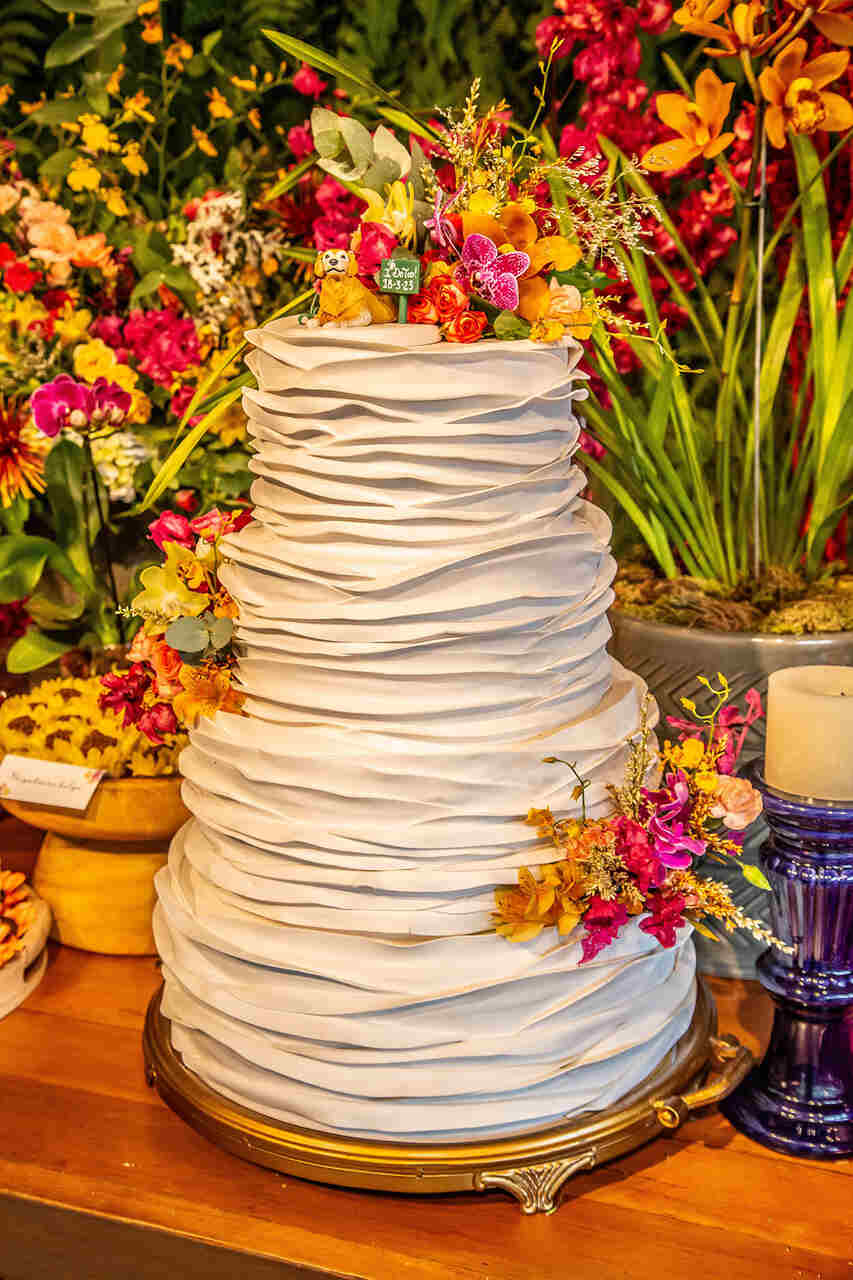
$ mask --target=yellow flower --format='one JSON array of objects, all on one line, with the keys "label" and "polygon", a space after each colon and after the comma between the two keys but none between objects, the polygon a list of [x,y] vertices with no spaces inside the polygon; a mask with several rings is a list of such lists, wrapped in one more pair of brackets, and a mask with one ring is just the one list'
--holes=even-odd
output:
[{"label": "yellow flower", "polygon": [[824,87],[844,73],[850,60],[849,51],[836,51],[824,54],[808,62],[804,62],[807,46],[805,39],[796,39],[786,46],[770,66],[764,69],[759,78],[762,93],[769,104],[766,111],[765,122],[767,137],[775,148],[785,147],[787,128],[797,134],[812,134],[818,131],[842,131],[853,127],[853,105],[841,94],[825,91]]},{"label": "yellow flower", "polygon": [[111,380],[118,381],[113,375],[117,363],[115,352],[100,338],[76,346],[73,357],[73,368],[76,375],[86,382],[93,383],[99,377],[105,377]]},{"label": "yellow flower", "polygon": [[106,85],[106,92],[111,96],[118,96],[120,89],[120,83],[125,71],[125,67],[123,63],[119,63],[110,76]]},{"label": "yellow flower", "polygon": [[92,314],[88,309],[73,310],[71,303],[67,303],[55,320],[55,332],[61,344],[67,346],[79,342],[87,332],[92,322]]},{"label": "yellow flower", "polygon": [[137,9],[137,15],[143,18],[158,14],[159,10],[160,0],[142,0]]},{"label": "yellow flower", "polygon": [[696,769],[703,761],[705,757],[705,746],[701,738],[691,738],[685,740],[681,745],[673,749],[672,755],[673,761],[688,769]]},{"label": "yellow flower", "polygon": [[27,295],[16,299],[11,315],[12,321],[18,335],[25,333],[35,324],[46,317],[48,313],[46,307],[31,295]]},{"label": "yellow flower", "polygon": [[77,118],[81,128],[81,142],[84,148],[96,154],[102,152],[114,152],[120,149],[114,135],[103,121],[100,115],[87,113]]},{"label": "yellow flower", "polygon": [[210,666],[193,667],[186,665],[181,668],[179,677],[185,691],[174,698],[173,705],[175,713],[184,724],[193,726],[200,716],[211,716],[220,710],[238,712],[245,696],[232,688],[230,672],[226,669]]},{"label": "yellow flower", "polygon": [[254,92],[258,89],[255,81],[250,79],[243,79],[235,75],[230,78],[230,83],[236,87],[247,92]]},{"label": "yellow flower", "polygon": [[46,101],[46,94],[43,93],[37,101],[31,102],[20,101],[19,105],[19,109],[22,115],[28,116],[44,105]]},{"label": "yellow flower", "polygon": [[88,158],[77,156],[72,162],[70,170],[66,177],[66,182],[71,189],[77,192],[88,190],[97,190],[101,181],[101,174]]},{"label": "yellow flower", "polygon": [[225,446],[230,446],[236,442],[245,439],[247,435],[246,417],[239,404],[235,402],[211,427],[211,431],[216,434]]},{"label": "yellow flower", "polygon": [[[143,91],[139,91],[125,100],[123,104],[122,121],[138,120],[148,123],[154,123],[155,117],[148,109],[150,98]],[[129,144],[127,146],[133,145],[138,148],[139,143]]]},{"label": "yellow flower", "polygon": [[259,131],[261,128],[261,116],[258,108],[252,108],[247,114],[248,121]]},{"label": "yellow flower", "polygon": [[643,165],[647,170],[665,172],[679,169],[699,157],[714,158],[729,146],[735,135],[731,132],[721,132],[729,110],[734,83],[723,84],[713,71],[706,69],[700,73],[695,86],[695,102],[678,93],[658,94],[656,107],[660,120],[679,134],[678,138],[654,146],[643,155]]},{"label": "yellow flower", "polygon": [[193,48],[187,41],[180,37],[174,37],[172,44],[168,46],[164,54],[164,61],[166,65],[171,66],[179,71],[183,70],[185,63],[193,57]]},{"label": "yellow flower", "polygon": [[144,42],[151,44],[163,41],[163,29],[161,23],[156,19],[151,19],[144,22],[143,29],[141,33],[141,37]]},{"label": "yellow flower", "polygon": [[128,173],[132,173],[136,179],[139,175],[148,172],[148,166],[145,162],[138,142],[126,142],[121,161]]},{"label": "yellow flower", "polygon": [[111,213],[118,217],[122,217],[127,215],[129,211],[122,192],[119,187],[112,187],[102,194],[102,198],[106,206]]},{"label": "yellow flower", "polygon": [[717,790],[720,780],[719,776],[714,772],[703,771],[705,772],[697,772],[694,776],[694,782],[698,789],[708,794],[714,794]]},{"label": "yellow flower", "polygon": [[436,260],[428,265],[425,275],[425,283],[430,283],[434,278],[453,274],[453,264],[440,260]]},{"label": "yellow flower", "polygon": [[122,165],[134,176],[138,176],[148,172],[148,166],[141,153],[140,148],[140,143],[135,141],[130,141],[125,146],[124,152],[122,156]]},{"label": "yellow flower", "polygon": [[531,940],[537,936],[547,924],[556,923],[556,914],[553,909],[556,901],[556,892],[553,884],[537,881],[528,868],[521,868],[518,873],[518,888],[506,890],[500,889],[495,891],[498,922],[495,930],[512,941],[518,942]]},{"label": "yellow flower", "polygon": [[488,190],[482,189],[478,189],[473,192],[468,202],[468,210],[472,213],[485,215],[489,216],[494,214],[497,208],[497,200]]},{"label": "yellow flower", "polygon": [[174,542],[165,542],[166,558],[164,565],[151,566],[141,572],[140,579],[143,589],[132,601],[133,612],[169,620],[184,616],[197,616],[204,612],[210,603],[208,593],[191,590],[190,585],[199,585],[205,578],[194,552]]},{"label": "yellow flower", "polygon": [[358,188],[358,194],[368,206],[362,215],[362,221],[376,222],[384,226],[403,243],[411,243],[415,235],[414,206],[414,189],[397,179],[390,187],[387,200],[383,201],[379,194],[364,188]]},{"label": "yellow flower", "polygon": [[198,149],[208,156],[216,156],[218,153],[216,148],[211,141],[207,133],[192,125],[191,127],[192,135]]},{"label": "yellow flower", "polygon": [[233,110],[227,100],[215,85],[207,94],[209,100],[208,109],[212,118],[216,118],[227,119],[233,117]]},{"label": "yellow flower", "polygon": [[564,336],[565,328],[561,321],[544,319],[539,321],[532,325],[529,336],[532,341],[543,343],[553,343],[558,341]]},{"label": "yellow flower", "polygon": [[[131,404],[128,414],[128,421],[133,424],[140,425],[145,425],[150,421],[152,413],[152,404],[148,396],[139,389],[133,388],[131,392]],[[113,376],[114,381],[118,380]]]},{"label": "yellow flower", "polygon": [[0,86],[0,107],[6,104],[6,103],[13,94],[13,88],[9,83],[4,85]]}]

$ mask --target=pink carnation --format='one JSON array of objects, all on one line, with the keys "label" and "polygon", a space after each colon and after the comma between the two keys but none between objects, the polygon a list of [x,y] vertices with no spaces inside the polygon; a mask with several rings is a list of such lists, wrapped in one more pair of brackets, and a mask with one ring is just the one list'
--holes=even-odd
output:
[{"label": "pink carnation", "polygon": [[190,549],[194,544],[194,538],[190,523],[184,515],[168,511],[162,513],[157,519],[148,525],[148,538],[153,541],[160,551],[165,551],[164,543],[173,542]]},{"label": "pink carnation", "polygon": [[381,262],[390,255],[398,243],[397,238],[383,224],[372,222],[363,222],[361,226],[361,237],[356,256],[359,275],[366,276],[373,275],[379,270]]},{"label": "pink carnation", "polygon": [[132,311],[124,326],[124,336],[134,360],[140,370],[160,386],[171,387],[176,374],[200,363],[201,354],[194,322],[190,317],[180,317],[168,308],[162,310]]}]

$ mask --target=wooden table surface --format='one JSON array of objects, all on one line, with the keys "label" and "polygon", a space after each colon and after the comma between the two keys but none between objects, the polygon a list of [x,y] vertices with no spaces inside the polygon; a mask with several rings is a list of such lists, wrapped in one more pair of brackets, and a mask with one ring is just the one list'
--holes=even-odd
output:
[{"label": "wooden table surface", "polygon": [[[737,1134],[717,1112],[700,1116],[636,1153],[568,1182],[565,1201],[556,1215],[527,1217],[500,1193],[411,1198],[326,1188],[261,1169],[233,1158],[209,1144],[173,1114],[145,1084],[139,1038],[146,1006],[159,981],[155,959],[110,958],[52,946],[50,965],[40,988],[0,1026],[0,1280],[288,1280],[292,1277],[360,1277],[379,1280],[667,1280],[853,1277],[853,1160],[826,1164],[776,1156]],[[713,980],[722,1027],[756,1050],[765,1042],[770,1020],[769,1002],[756,984]],[[0,825],[4,865],[29,869],[35,837],[10,820]]]}]

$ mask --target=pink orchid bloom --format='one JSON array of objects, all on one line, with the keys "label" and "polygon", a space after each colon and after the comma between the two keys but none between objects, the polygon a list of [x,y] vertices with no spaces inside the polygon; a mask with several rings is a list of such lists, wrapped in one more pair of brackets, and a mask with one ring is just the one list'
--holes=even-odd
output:
[{"label": "pink orchid bloom", "polygon": [[455,274],[464,287],[503,310],[514,311],[519,305],[518,277],[526,271],[530,264],[530,258],[525,252],[515,251],[501,254],[493,241],[486,236],[478,233],[471,233],[462,246],[461,263],[457,266]]},{"label": "pink orchid bloom", "polygon": [[464,192],[464,187],[443,202],[443,192],[439,188],[435,197],[433,217],[425,222],[425,227],[430,233],[433,241],[441,250],[456,249],[457,245],[457,238],[456,229],[446,215]]},{"label": "pink orchid bloom", "polygon": [[95,401],[92,389],[67,374],[59,374],[55,379],[37,388],[30,398],[30,407],[36,427],[45,435],[51,438],[56,437],[65,426],[78,428],[86,426],[95,408]]}]

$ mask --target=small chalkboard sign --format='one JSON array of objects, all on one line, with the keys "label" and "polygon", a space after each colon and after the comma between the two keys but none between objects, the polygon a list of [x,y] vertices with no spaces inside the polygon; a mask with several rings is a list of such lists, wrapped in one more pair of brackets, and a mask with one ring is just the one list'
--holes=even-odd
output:
[{"label": "small chalkboard sign", "polygon": [[387,293],[398,295],[398,321],[405,324],[407,317],[407,296],[419,293],[421,266],[419,259],[402,257],[391,257],[383,260],[380,266],[379,283],[380,290]]}]

